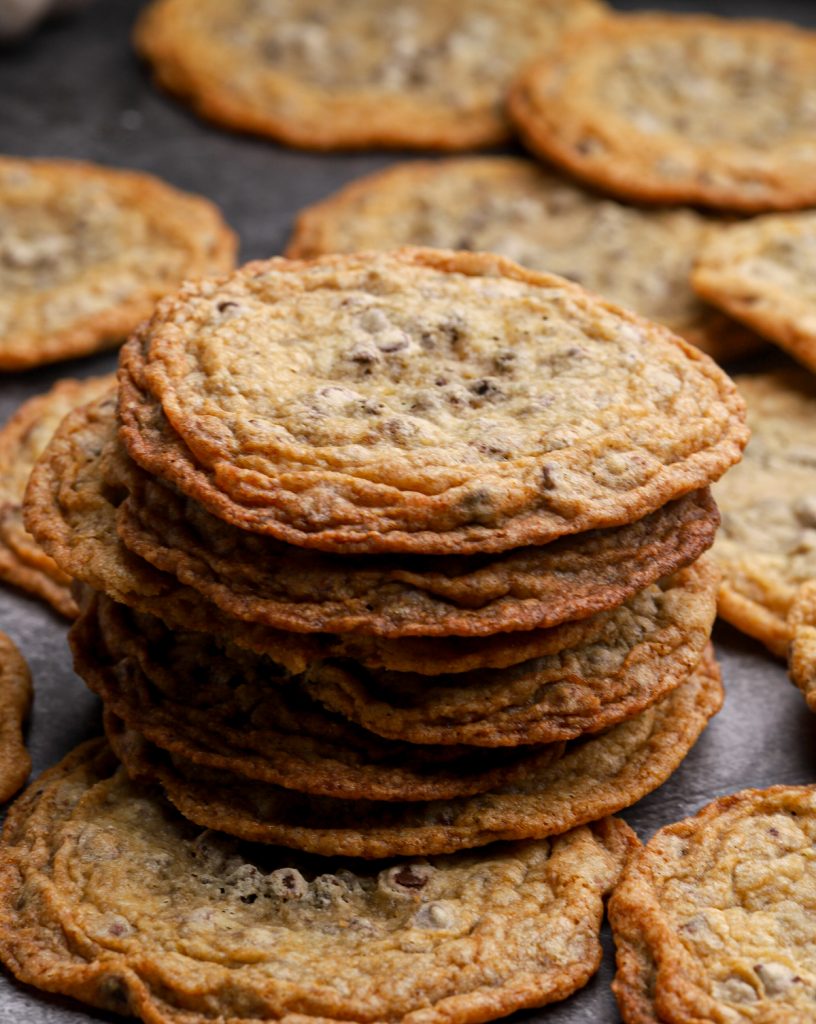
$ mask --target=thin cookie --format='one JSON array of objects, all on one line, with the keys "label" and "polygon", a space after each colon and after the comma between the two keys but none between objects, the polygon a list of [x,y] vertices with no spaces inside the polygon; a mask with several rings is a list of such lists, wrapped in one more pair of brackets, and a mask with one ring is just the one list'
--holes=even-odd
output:
[{"label": "thin cookie", "polygon": [[273,260],[251,264],[215,285],[188,284],[178,296],[164,301],[123,349],[120,376],[121,435],[131,457],[148,472],[172,483],[220,519],[295,545],[339,552],[492,553],[637,520],[684,493],[708,485],[738,459],[747,437],[743,407],[731,382],[715,364],[681,339],[554,276],[534,273],[495,255],[407,249],[395,252],[322,257],[314,261]]},{"label": "thin cookie", "polygon": [[788,662],[791,679],[803,693],[810,709],[816,713],[816,580],[803,584],[787,618],[791,637],[788,655]]},{"label": "thin cookie", "polygon": [[0,960],[23,982],[153,1024],[204,1024],[221,1020],[250,1024],[263,1020],[294,1024],[375,1020],[406,1024],[475,1024],[562,999],[586,983],[600,965],[603,906],[637,840],[624,822],[609,818],[552,840],[496,846],[478,853],[379,865],[315,860],[289,851],[259,850],[190,826],[152,789],[129,782],[105,748],[93,742],[78,749],[28,791],[10,812],[0,852]]},{"label": "thin cookie", "polygon": [[786,216],[771,215],[721,229],[710,236],[701,248],[692,276],[692,283],[698,294],[782,347],[812,371],[816,371],[816,288],[813,271],[816,261],[816,213],[806,212]]},{"label": "thin cookie", "polygon": [[32,468],[67,412],[98,398],[114,386],[115,374],[102,377],[60,381],[47,393],[30,399],[22,405],[0,431],[0,578],[47,601],[59,612],[69,618],[76,615],[76,605],[70,591],[70,579],[40,547],[23,525],[22,505],[25,490]]},{"label": "thin cookie", "polygon": [[321,150],[382,147],[455,150],[492,145],[508,140],[511,132],[504,108],[505,91],[520,67],[555,44],[565,30],[594,21],[606,9],[601,0],[451,0],[442,5],[426,0],[393,6],[371,0],[329,5],[311,0],[286,0],[270,6],[230,0],[154,0],[140,16],[133,36],[137,50],[150,62],[156,82],[192,105],[198,113],[228,127],[267,136],[292,145]]},{"label": "thin cookie", "polygon": [[[121,474],[121,452],[114,428],[115,400],[111,395],[67,417],[34,470],[26,497],[25,520],[37,539],[67,574],[120,602],[161,619],[172,628],[212,634],[274,659],[292,672],[304,672],[316,659],[347,656],[367,666],[432,675],[469,671],[477,667],[501,668],[563,648],[574,634],[587,635],[584,622],[567,623],[554,628],[476,637],[405,637],[394,639],[356,634],[294,633],[231,617],[174,576],[157,569],[125,548],[117,533],[118,504],[127,496],[128,477]],[[648,577],[656,568],[661,572],[675,560],[681,564],[706,547],[717,515],[706,492],[688,495],[643,522],[645,529],[653,532],[652,561],[638,559]],[[590,542],[586,554],[591,582],[593,558],[613,566],[618,552],[616,543],[600,538]],[[636,586],[645,585],[644,576],[633,570]],[[617,538],[624,551],[632,539],[625,541],[623,531]],[[635,539],[642,530],[634,527]]]},{"label": "thin cookie", "polygon": [[334,798],[421,801],[471,795],[507,785],[556,760],[562,752],[562,744],[489,752],[463,747],[420,747],[383,740],[316,705],[286,673],[273,662],[216,642],[200,634],[167,630],[158,620],[136,614],[99,595],[86,606],[70,634],[75,670],[103,700],[106,708],[156,746],[195,765],[302,792]]},{"label": "thin cookie", "polygon": [[31,760],[24,744],[22,730],[32,702],[32,683],[27,664],[15,645],[6,634],[0,632],[0,803],[5,802],[23,785],[31,769]]},{"label": "thin cookie", "polygon": [[429,676],[373,670],[344,659],[316,662],[305,674],[303,686],[314,699],[379,736],[415,743],[470,744],[490,748],[567,740],[606,729],[639,713],[685,681],[700,659],[709,640],[716,611],[718,573],[710,561],[704,560],[646,589],[614,610],[585,621],[586,631],[563,636],[564,645],[558,648],[556,636],[551,650],[535,659],[497,670],[481,668],[454,675]]},{"label": "thin cookie", "polygon": [[816,34],[782,22],[721,19],[707,15],[642,14],[611,17],[565,38],[557,51],[524,72],[511,91],[509,109],[525,143],[536,153],[595,186],[634,201],[691,204],[744,212],[799,209],[816,203]]},{"label": "thin cookie", "polygon": [[253,841],[288,846],[322,855],[372,858],[446,853],[503,840],[551,836],[625,808],[662,784],[677,768],[710,719],[721,707],[723,694],[719,671],[710,649],[687,681],[653,707],[600,735],[577,744],[552,765],[528,774],[524,781],[504,789],[467,798],[409,804],[307,797],[274,786],[254,784],[222,772],[206,772],[181,758],[166,755],[107,713],[105,725],[111,744],[133,778],[160,782],[172,803],[191,821]]},{"label": "thin cookie", "polygon": [[617,948],[618,971],[613,986],[625,1024],[697,1024],[702,1021],[802,1024],[813,1019],[816,987],[816,786],[778,786],[765,790],[748,790],[718,799],[694,817],[660,830],[631,860],[610,903],[610,917]]},{"label": "thin cookie", "polygon": [[307,258],[326,254],[411,245],[496,252],[534,270],[554,272],[672,329],[721,362],[743,355],[763,345],[759,336],[696,297],[688,279],[697,251],[722,221],[690,209],[650,208],[619,203],[588,190],[565,176],[527,160],[510,157],[483,157],[404,163],[360,179],[299,214],[285,255],[291,258]]},{"label": "thin cookie", "polygon": [[780,371],[737,378],[737,384],[746,402],[752,436],[743,460],[714,487],[722,517],[722,525],[712,550],[724,574],[719,597],[719,614],[742,631],[762,641],[775,654],[785,658],[791,634],[787,619],[801,586],[816,577],[816,383],[800,371]]},{"label": "thin cookie", "polygon": [[[195,590],[230,616],[284,630],[339,633],[392,638],[419,637],[473,637],[548,628],[616,606],[712,544],[720,517],[707,492],[692,493],[630,525],[571,536],[542,547],[527,547],[492,556],[342,556],[294,547],[226,524],[194,502],[138,469],[123,451],[117,456],[116,473],[129,494],[117,509],[117,531],[126,549]],[[115,436],[116,422],[112,415],[111,436]]]},{"label": "thin cookie", "polygon": [[121,342],[151,311],[157,300],[187,279],[223,272],[235,265],[236,239],[213,204],[205,199],[175,189],[150,175],[64,160],[30,160],[2,156],[0,162],[0,370],[16,370],[88,354]]}]

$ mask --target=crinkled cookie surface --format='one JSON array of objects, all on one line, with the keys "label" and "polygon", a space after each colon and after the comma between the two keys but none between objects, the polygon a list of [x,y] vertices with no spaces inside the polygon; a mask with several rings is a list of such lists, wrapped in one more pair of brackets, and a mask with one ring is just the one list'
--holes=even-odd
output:
[{"label": "crinkled cookie surface", "polygon": [[749,790],[716,800],[695,817],[663,829],[634,856],[609,906],[617,946],[618,972],[614,986],[625,1024],[697,1024],[702,1020],[734,1024],[804,1024],[816,1016],[816,787],[776,787],[766,790]]},{"label": "crinkled cookie surface", "polygon": [[651,708],[601,734],[575,744],[555,763],[527,773],[524,779],[491,792],[452,800],[409,803],[307,797],[275,786],[249,782],[227,772],[202,769],[184,758],[165,754],[108,712],[106,730],[114,750],[132,777],[161,783],[172,803],[193,822],[255,842],[285,845],[319,854],[371,858],[451,852],[500,840],[538,838],[558,834],[627,807],[662,784],[677,767],[722,703],[723,692],[718,668],[710,648],[685,682]]},{"label": "crinkled cookie surface", "polygon": [[816,388],[805,372],[791,370],[736,378],[748,408],[748,420],[752,433],[743,461],[721,480],[714,491],[723,519],[713,550],[723,574],[719,603],[720,614],[738,628],[762,641],[775,653],[785,658],[791,634],[787,618],[801,586],[816,577]]},{"label": "crinkled cookie surface", "polygon": [[333,798],[419,801],[470,795],[506,785],[556,760],[563,751],[562,743],[491,752],[461,746],[421,747],[382,739],[325,710],[302,691],[297,677],[290,679],[280,665],[199,634],[169,630],[156,619],[136,614],[99,594],[88,601],[70,635],[75,670],[104,701],[106,708],[159,748],[205,768],[222,769],[234,775]]},{"label": "crinkled cookie surface", "polygon": [[414,743],[461,743],[492,747],[559,741],[602,730],[637,714],[686,680],[698,663],[709,640],[716,611],[717,570],[706,559],[645,589],[616,609],[581,622],[582,629],[554,633],[552,649],[531,660],[497,670],[478,668],[470,672],[430,677],[413,673],[380,672],[349,661],[331,660],[315,663],[306,673],[304,687],[317,701],[377,734]]},{"label": "crinkled cookie surface", "polygon": [[[118,537],[132,475],[122,471],[122,456],[114,425],[115,399],[109,396],[68,417],[33,472],[26,502],[26,519],[35,536],[66,573],[122,603],[156,616],[173,628],[214,634],[272,658],[294,672],[303,672],[314,659],[347,656],[370,667],[432,675],[508,666],[570,645],[585,628],[581,620],[556,627],[482,636],[377,636],[357,634],[294,633],[232,617],[178,577],[159,570],[128,550]],[[530,580],[527,597],[543,589],[536,573],[551,568],[554,584],[574,610],[581,577],[594,593],[612,601],[623,600],[625,590],[648,585],[648,580],[692,559],[709,544],[718,517],[707,492],[692,493],[635,525],[576,539],[573,551],[557,542],[540,558],[533,552],[534,579]],[[453,621],[455,596],[465,600],[469,591],[500,599],[512,571],[525,563],[524,553],[510,553],[490,569],[487,564],[469,578],[446,575],[453,567],[468,564],[466,559],[444,558],[445,574],[418,574],[418,559],[409,574],[390,572],[389,601],[373,603],[368,619],[406,607],[433,609],[434,616],[423,615],[423,622]],[[303,600],[304,620],[311,614],[309,583],[318,577],[303,571],[291,574],[297,587],[289,596]],[[223,565],[236,552],[214,540],[201,555],[204,564],[216,556]],[[332,606],[336,596],[324,582],[320,614],[338,614]],[[348,567],[335,574],[333,587],[349,592]],[[558,571],[572,565],[580,571],[571,582]],[[174,545],[184,545],[186,534],[173,531]],[[308,560],[294,559],[293,566],[304,568]],[[183,575],[193,579],[194,560]],[[258,573],[264,563],[259,554],[254,565]],[[330,562],[318,562],[327,575]],[[518,616],[523,605],[513,600]],[[397,574],[405,586],[395,587]],[[563,547],[564,562],[555,549]],[[633,547],[631,562],[625,553]],[[491,594],[491,583],[500,587]]]},{"label": "crinkled cookie surface", "polygon": [[[114,443],[117,476],[129,493],[117,510],[117,532],[126,548],[156,568],[170,574],[237,619],[300,632],[334,632],[399,638],[473,636],[547,628],[612,607],[696,556],[713,542],[719,517],[708,490],[687,495],[632,524],[564,538],[541,547],[527,547],[489,556],[345,556],[299,548],[228,525],[164,483],[148,476]],[[111,437],[116,430],[112,409]]]},{"label": "crinkled cookie surface", "polygon": [[590,191],[566,177],[526,160],[506,156],[405,163],[360,179],[300,214],[286,254],[293,258],[409,245],[496,252],[532,269],[559,274],[672,329],[721,362],[757,348],[761,339],[697,298],[688,281],[696,252],[719,222],[692,209],[647,208],[623,204]]},{"label": "crinkled cookie surface", "polygon": [[694,287],[700,295],[782,347],[811,370],[816,370],[816,286],[813,269],[816,265],[816,214],[810,211],[787,215],[770,215],[720,229],[710,235],[699,253],[692,277]]},{"label": "crinkled cookie surface", "polygon": [[748,212],[797,209],[816,202],[816,33],[783,23],[722,19],[697,15],[644,14],[612,17],[568,36],[555,54],[529,68],[514,86],[509,107],[525,141],[534,151],[598,187],[637,201],[688,203]]},{"label": "crinkled cookie surface", "polygon": [[222,282],[191,285],[159,306],[153,318],[125,347],[120,390],[123,441],[137,464],[174,484],[224,521],[292,543],[343,552],[405,550],[429,553],[497,551],[637,519],[672,499],[715,480],[738,458],[746,439],[742,403],[730,381],[710,360],[665,330],[603,302],[560,278],[534,273],[494,255],[408,249],[392,253],[329,257],[309,262],[277,260],[249,265]]},{"label": "crinkled cookie surface", "polygon": [[155,0],[142,15],[135,32],[136,47],[149,60],[158,83],[190,102],[198,112],[227,126],[266,135],[294,145],[317,149],[376,147],[460,149],[502,142],[511,135],[503,103],[508,85],[521,67],[536,55],[549,49],[566,29],[593,22],[606,8],[599,0],[453,0],[441,4],[423,0],[391,5],[372,0],[355,0],[329,5],[318,0],[265,0]]},{"label": "crinkled cookie surface", "polygon": [[31,761],[23,740],[23,727],[28,715],[32,700],[32,684],[28,666],[16,646],[5,633],[0,632],[0,804],[9,799],[25,782],[31,767]]},{"label": "crinkled cookie surface", "polygon": [[236,238],[207,199],[182,192],[149,175],[69,161],[1,158],[0,165],[0,370],[13,370],[83,355],[121,341],[152,309],[156,300],[189,278],[224,272],[234,265]]},{"label": "crinkled cookie surface", "polygon": [[0,958],[19,979],[109,1010],[156,1022],[250,1021],[367,1020],[468,1024],[563,998],[585,983],[600,963],[599,933],[604,901],[636,840],[626,825],[612,818],[552,840],[494,847],[480,853],[371,866],[315,860],[285,851],[247,847],[188,824],[152,789],[130,783],[103,747],[94,742],[78,749],[27,792],[10,813],[0,854]]},{"label": "crinkled cookie surface", "polygon": [[22,504],[26,486],[34,464],[44,450],[63,418],[72,410],[96,399],[114,386],[116,376],[112,375],[82,380],[61,380],[47,393],[35,397],[24,403],[0,430],[0,578],[33,593],[47,601],[58,611],[69,617],[76,615],[76,605],[71,595],[69,578],[34,540],[23,524]]}]

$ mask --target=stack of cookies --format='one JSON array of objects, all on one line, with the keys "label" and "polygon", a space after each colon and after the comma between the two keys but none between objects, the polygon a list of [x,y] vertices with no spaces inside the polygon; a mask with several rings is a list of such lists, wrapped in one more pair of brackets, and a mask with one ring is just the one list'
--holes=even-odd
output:
[{"label": "stack of cookies", "polygon": [[133,778],[156,780],[187,819],[244,838],[323,854],[374,857],[439,854],[503,839],[543,838],[601,818],[650,792],[675,770],[723,696],[707,642],[715,612],[716,574],[704,558],[719,520],[707,486],[739,458],[746,438],[742,404],[729,380],[709,359],[665,330],[589,295],[577,286],[484,254],[405,251],[257,263],[218,281],[191,284],[164,302],[122,350],[118,390],[68,416],[35,469],[26,499],[26,524],[63,571],[85,585],[73,642],[77,670],[104,700],[109,741]]}]

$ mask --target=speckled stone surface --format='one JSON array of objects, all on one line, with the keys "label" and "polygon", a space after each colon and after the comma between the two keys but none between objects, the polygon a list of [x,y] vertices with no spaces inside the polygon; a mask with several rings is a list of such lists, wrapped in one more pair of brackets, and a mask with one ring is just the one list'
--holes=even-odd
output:
[{"label": "speckled stone surface", "polygon": [[[98,0],[83,16],[51,25],[17,48],[0,51],[0,150],[10,154],[78,157],[155,172],[177,186],[202,193],[217,202],[242,239],[242,260],[281,252],[297,208],[320,199],[352,178],[395,162],[399,155],[318,156],[282,149],[267,142],[230,134],[199,121],[182,106],[155,91],[129,48],[128,31],[139,5],[135,0]],[[727,703],[677,773],[663,787],[624,815],[644,839],[661,826],[692,813],[716,796],[750,786],[816,782],[816,720],[787,678],[784,667],[761,648],[728,627],[718,627],[715,638],[726,682]],[[0,591],[0,626],[17,642],[31,665],[37,694],[28,738],[36,773],[100,730],[99,704],[70,670],[65,624],[41,604],[4,589]],[[24,988],[0,974],[0,1024],[69,1024],[89,1019],[115,1019]],[[603,968],[586,989],[559,1005],[521,1015],[524,1020],[560,1024],[614,1024],[619,1020],[609,986],[613,969],[609,934]],[[816,7],[808,0],[711,0],[703,4],[664,0],[660,5],[619,1],[618,8],[652,7],[786,18],[816,27]],[[44,390],[61,376],[99,373],[114,368],[115,356],[111,355],[0,378],[0,420],[5,420],[22,400]]]}]

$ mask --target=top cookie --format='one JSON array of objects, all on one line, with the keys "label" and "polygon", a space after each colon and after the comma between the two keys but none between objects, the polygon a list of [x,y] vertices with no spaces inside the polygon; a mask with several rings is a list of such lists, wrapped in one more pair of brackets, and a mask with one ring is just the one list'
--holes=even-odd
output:
[{"label": "top cookie", "polygon": [[816,202],[816,35],[793,26],[770,22],[721,20],[713,17],[647,14],[606,19],[566,38],[555,55],[531,67],[516,84],[511,95],[510,111],[530,148],[592,183],[624,197],[647,201],[693,203],[748,212],[805,207]]},{"label": "top cookie", "polygon": [[154,316],[123,350],[120,384],[122,437],[136,463],[172,482],[223,520],[296,544],[338,551],[412,550],[430,553],[496,551],[638,519],[671,499],[717,478],[738,459],[747,437],[742,402],[730,380],[707,358],[666,330],[592,296],[563,279],[527,271],[497,256],[404,249],[396,253],[328,257],[310,262],[278,260],[254,263],[222,281],[191,284],[159,305]]},{"label": "top cookie", "polygon": [[14,370],[87,354],[122,340],[151,311],[157,299],[188,278],[226,271],[233,266],[237,241],[214,206],[205,199],[178,191],[151,176],[68,161],[0,158],[0,370]]},{"label": "top cookie", "polygon": [[508,157],[484,157],[405,163],[359,180],[300,214],[286,255],[295,258],[409,245],[497,252],[532,269],[557,273],[674,330],[718,360],[727,360],[759,347],[759,337],[697,298],[688,280],[697,252],[721,222],[691,209],[647,208],[617,203],[530,161]]},{"label": "top cookie", "polygon": [[811,370],[816,371],[816,212],[806,212],[787,215],[771,215],[728,226],[712,233],[702,248],[692,276],[692,283],[697,292],[742,322],[749,325],[784,348]]},{"label": "top cookie", "polygon": [[235,0],[156,0],[137,22],[135,46],[151,63],[158,83],[190,101],[198,112],[230,127],[267,135],[293,145],[323,150],[375,146],[453,150],[499,143],[511,135],[503,104],[508,84],[524,64],[553,45],[565,29],[593,22],[606,8],[600,0],[420,0],[391,6],[375,0],[355,0],[328,5],[318,0],[286,0],[271,5]]}]

